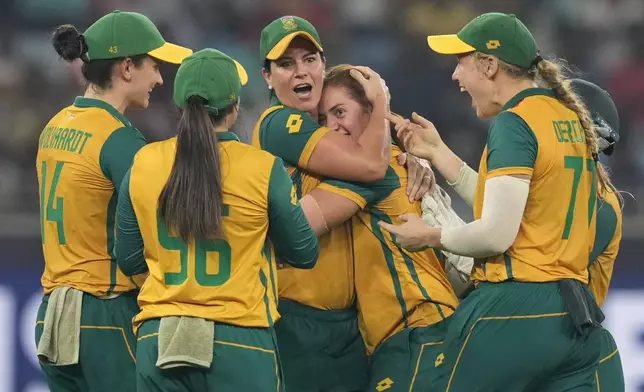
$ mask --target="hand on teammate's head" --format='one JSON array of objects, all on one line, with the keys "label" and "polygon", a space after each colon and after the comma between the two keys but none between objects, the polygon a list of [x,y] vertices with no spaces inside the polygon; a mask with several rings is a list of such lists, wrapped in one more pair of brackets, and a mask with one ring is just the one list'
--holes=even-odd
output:
[{"label": "hand on teammate's head", "polygon": [[371,104],[375,106],[377,100],[380,99],[384,100],[385,105],[387,105],[387,95],[381,81],[380,75],[368,67],[360,66],[355,66],[350,70],[350,75],[360,83],[364,90],[367,98],[371,103]]}]

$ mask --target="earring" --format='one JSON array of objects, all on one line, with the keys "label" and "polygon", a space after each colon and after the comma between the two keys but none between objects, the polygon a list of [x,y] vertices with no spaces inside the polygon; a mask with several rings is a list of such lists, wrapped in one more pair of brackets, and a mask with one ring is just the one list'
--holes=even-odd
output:
[{"label": "earring", "polygon": [[274,88],[270,85],[268,85],[268,89],[271,90]]}]

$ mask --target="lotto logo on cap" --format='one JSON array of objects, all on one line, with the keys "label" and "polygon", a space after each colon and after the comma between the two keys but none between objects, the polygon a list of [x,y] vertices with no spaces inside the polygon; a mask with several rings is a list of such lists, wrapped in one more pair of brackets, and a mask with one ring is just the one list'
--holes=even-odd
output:
[{"label": "lotto logo on cap", "polygon": [[531,67],[538,55],[538,50],[536,42],[528,28],[513,14],[493,13],[487,13],[477,17],[465,26],[456,34],[430,36],[427,38],[429,46],[435,51],[442,54],[464,54],[477,51],[498,57],[502,61],[527,69]]}]

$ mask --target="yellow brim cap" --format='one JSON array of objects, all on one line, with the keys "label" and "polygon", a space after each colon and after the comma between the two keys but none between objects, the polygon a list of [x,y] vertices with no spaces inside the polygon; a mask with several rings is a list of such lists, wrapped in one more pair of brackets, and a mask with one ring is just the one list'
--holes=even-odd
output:
[{"label": "yellow brim cap", "polygon": [[192,50],[181,46],[166,42],[163,46],[162,46],[147,53],[150,56],[165,62],[176,64],[180,64],[186,57],[190,56],[193,52]]},{"label": "yellow brim cap", "polygon": [[240,63],[233,59],[233,61],[237,69],[237,70],[240,80],[242,86],[246,85],[248,81],[248,75],[245,69]]},{"label": "yellow brim cap", "polygon": [[436,52],[442,54],[461,54],[468,53],[476,51],[476,49],[470,45],[461,40],[455,33],[451,35],[442,35],[428,36],[427,41],[430,48]]},{"label": "yellow brim cap", "polygon": [[302,36],[313,43],[319,51],[323,51],[322,47],[310,33],[302,31],[297,31],[287,35],[278,42],[271,50],[267,55],[265,59],[271,60],[275,60],[282,56],[287,49],[293,39],[298,36]]}]

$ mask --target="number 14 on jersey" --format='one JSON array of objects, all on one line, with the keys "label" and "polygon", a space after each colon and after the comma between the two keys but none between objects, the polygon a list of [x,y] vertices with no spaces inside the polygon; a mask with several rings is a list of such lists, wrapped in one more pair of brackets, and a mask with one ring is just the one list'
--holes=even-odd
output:
[{"label": "number 14 on jersey", "polygon": [[41,165],[40,203],[40,210],[41,232],[42,243],[45,244],[45,223],[52,222],[56,225],[58,242],[61,245],[65,245],[66,243],[63,221],[64,209],[64,198],[56,196],[56,190],[64,164],[64,162],[59,161],[55,162],[55,166],[53,170],[50,186],[47,189],[48,176],[48,161],[43,161]]}]

